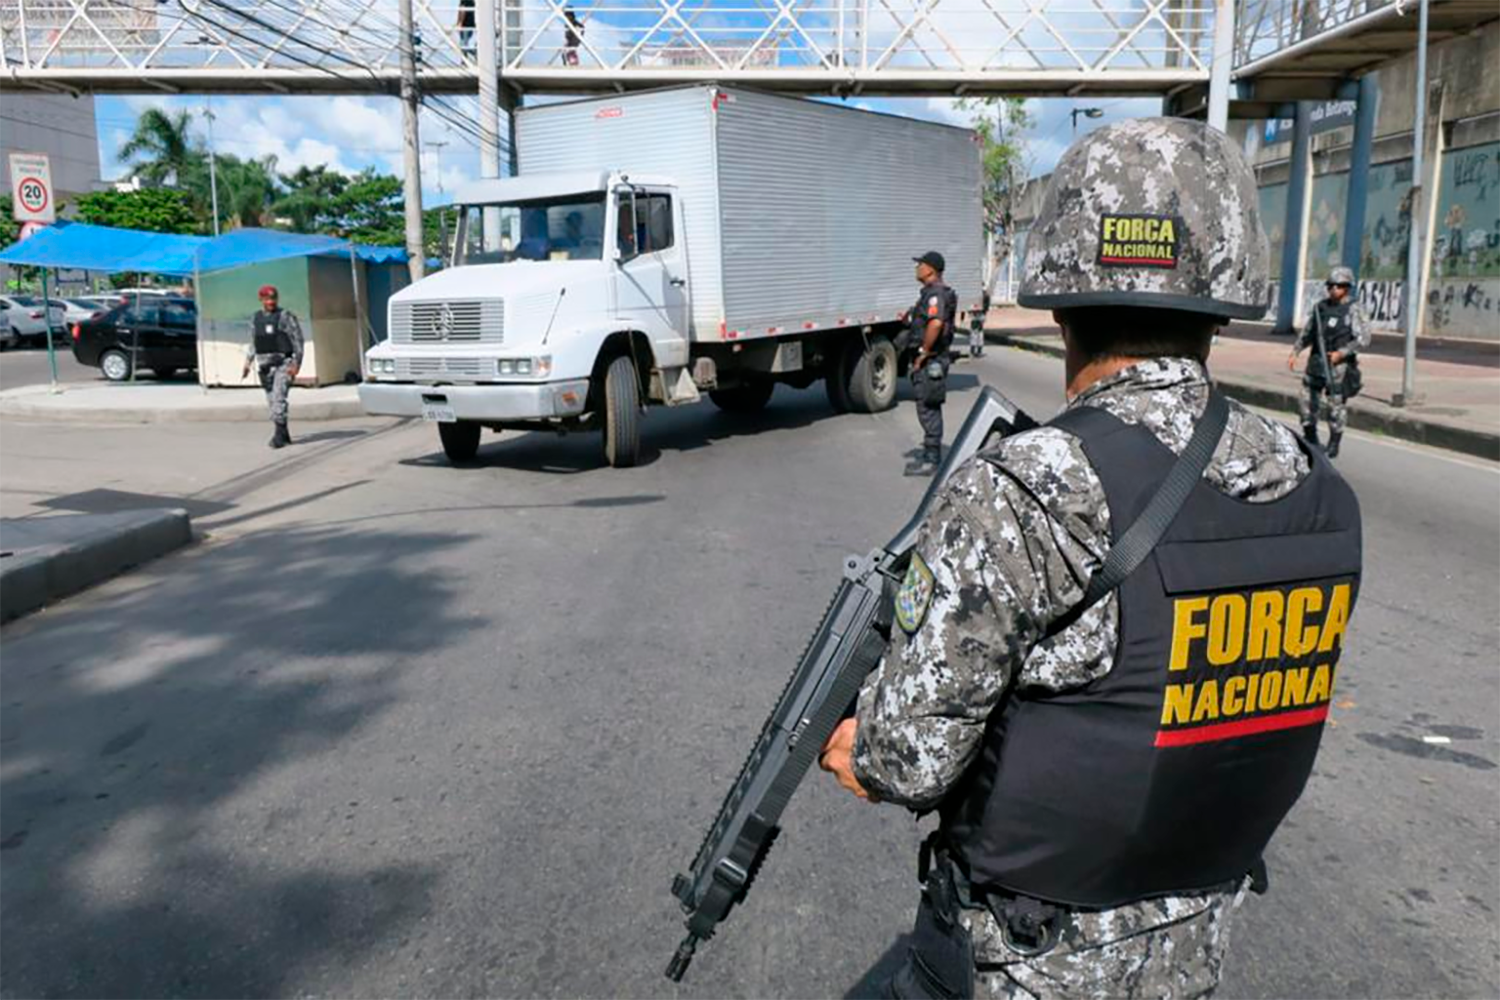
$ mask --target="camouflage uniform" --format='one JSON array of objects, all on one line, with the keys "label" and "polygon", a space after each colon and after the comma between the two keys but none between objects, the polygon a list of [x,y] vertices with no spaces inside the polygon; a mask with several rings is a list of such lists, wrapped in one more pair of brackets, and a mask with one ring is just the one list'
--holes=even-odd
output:
[{"label": "camouflage uniform", "polygon": [[[1017,689],[1067,690],[1085,685],[1112,669],[1118,626],[1117,597],[1111,593],[1052,639],[1042,638],[1049,625],[1079,601],[1089,577],[1100,566],[1110,545],[1111,525],[1105,494],[1077,439],[1057,428],[1043,428],[1000,441],[951,476],[918,536],[916,548],[933,574],[933,593],[925,619],[912,635],[895,628],[891,650],[860,692],[854,766],[860,784],[885,801],[921,808],[932,808],[953,788],[978,753],[987,722],[1008,693]],[[1055,949],[1038,958],[1023,958],[1003,945],[998,924],[987,910],[964,910],[962,918],[974,939],[978,995],[1023,997],[1048,995],[1197,996],[1212,991],[1219,978],[1230,916],[1242,892],[1166,897],[1073,916],[1071,929]],[[1102,408],[1128,423],[1142,424],[1175,453],[1184,449],[1207,400],[1208,377],[1201,363],[1183,358],[1143,360],[1087,389],[1069,404]],[[1269,502],[1289,493],[1310,469],[1293,432],[1235,405],[1205,479],[1213,488],[1247,502]]]},{"label": "camouflage uniform", "polygon": [[[1336,440],[1344,431],[1347,421],[1347,402],[1343,390],[1345,373],[1359,351],[1369,347],[1371,336],[1367,321],[1351,291],[1342,304],[1326,299],[1318,303],[1294,346],[1297,352],[1310,349],[1314,352],[1303,377],[1305,391],[1298,401],[1300,418],[1309,440],[1317,442],[1317,422],[1320,416],[1327,421],[1331,438]],[[1320,325],[1327,352],[1340,351],[1343,356],[1329,377],[1319,376],[1323,365],[1316,352]]]},{"label": "camouflage uniform", "polygon": [[[290,367],[301,368],[304,351],[304,339],[299,322],[294,314],[282,307],[269,314],[258,310],[251,322],[251,343],[247,346],[246,359],[254,364],[262,387],[266,393],[269,414],[274,425],[284,426],[288,419],[288,396],[291,385]],[[276,331],[285,335],[292,344],[291,354],[276,353],[257,354],[254,342],[256,331],[268,322],[275,324]]]}]

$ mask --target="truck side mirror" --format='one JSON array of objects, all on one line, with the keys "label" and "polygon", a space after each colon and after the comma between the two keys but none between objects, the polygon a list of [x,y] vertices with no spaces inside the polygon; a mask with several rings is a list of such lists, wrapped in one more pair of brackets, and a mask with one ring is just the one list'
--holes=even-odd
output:
[{"label": "truck side mirror", "polygon": [[621,249],[618,245],[610,246],[610,259],[618,265],[623,259],[623,254]]}]

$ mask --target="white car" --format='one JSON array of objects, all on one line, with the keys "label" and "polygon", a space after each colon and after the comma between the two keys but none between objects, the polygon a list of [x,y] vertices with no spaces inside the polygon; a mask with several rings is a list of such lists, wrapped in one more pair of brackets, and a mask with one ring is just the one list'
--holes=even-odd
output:
[{"label": "white car", "polygon": [[9,318],[9,308],[0,306],[0,351],[8,350],[14,347],[19,343],[19,339],[11,326]]},{"label": "white car", "polygon": [[102,315],[111,307],[100,301],[82,297],[70,297],[50,300],[52,305],[60,305],[65,309],[64,318],[65,325],[69,328],[75,323],[87,321]]},{"label": "white car", "polygon": [[[25,295],[0,295],[0,307],[7,312],[10,331],[21,342],[45,343],[47,329],[47,317],[40,297]],[[61,304],[54,304],[47,310],[51,315],[51,321],[55,340],[66,333],[65,310]]]}]

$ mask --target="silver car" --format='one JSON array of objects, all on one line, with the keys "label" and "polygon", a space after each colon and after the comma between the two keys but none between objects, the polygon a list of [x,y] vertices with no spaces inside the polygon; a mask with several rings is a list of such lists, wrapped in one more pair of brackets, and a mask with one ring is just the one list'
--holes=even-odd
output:
[{"label": "silver car", "polygon": [[61,303],[51,305],[44,314],[41,297],[25,295],[0,295],[0,309],[5,309],[11,334],[21,342],[45,343],[47,329],[47,313],[51,313],[51,321],[55,343],[62,343],[58,338],[66,335],[65,310]]}]

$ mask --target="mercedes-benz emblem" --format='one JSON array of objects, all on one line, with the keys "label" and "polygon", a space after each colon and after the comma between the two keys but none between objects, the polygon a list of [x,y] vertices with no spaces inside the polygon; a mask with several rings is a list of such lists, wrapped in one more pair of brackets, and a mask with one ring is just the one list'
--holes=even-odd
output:
[{"label": "mercedes-benz emblem", "polygon": [[455,320],[453,310],[450,304],[444,303],[433,317],[431,323],[431,333],[435,339],[448,340],[452,332]]}]

